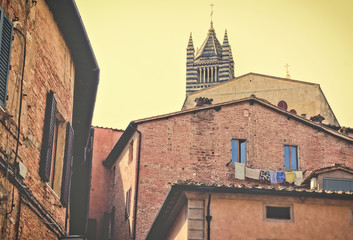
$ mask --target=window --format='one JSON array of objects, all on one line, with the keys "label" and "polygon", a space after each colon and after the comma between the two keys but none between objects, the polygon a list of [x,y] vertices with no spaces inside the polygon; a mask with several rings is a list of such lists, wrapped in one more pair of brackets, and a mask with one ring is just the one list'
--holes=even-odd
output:
[{"label": "window", "polygon": [[[48,182],[48,184],[51,188],[61,199],[63,206],[67,206],[69,197],[69,188],[71,180],[72,153],[73,137],[73,130],[69,122],[67,125],[60,114],[56,110],[57,103],[53,92],[48,92],[43,133],[40,166],[39,173],[43,181]],[[65,133],[65,128],[66,130],[66,136]]]},{"label": "window", "polygon": [[338,191],[342,190],[343,191],[353,191],[353,180],[351,179],[340,179],[328,178],[324,178],[323,181],[323,185],[324,190],[329,190]]},{"label": "window", "polygon": [[278,104],[278,107],[283,109],[286,110],[287,110],[288,106],[286,102],[282,100],[282,102],[281,100]]},{"label": "window", "polygon": [[297,146],[293,146],[285,145],[284,147],[284,151],[285,169],[292,170],[298,170],[298,163],[297,150]]},{"label": "window", "polygon": [[10,58],[12,38],[13,25],[12,23],[8,18],[2,9],[0,7],[0,106],[4,108],[5,108],[6,101],[7,97],[7,88],[8,78],[10,66]]},{"label": "window", "polygon": [[246,140],[234,139],[232,141],[232,162],[241,163],[245,164],[246,160]]},{"label": "window", "polygon": [[114,165],[112,169],[112,177],[111,181],[112,185],[111,183],[112,186],[116,184],[116,165]]},{"label": "window", "polygon": [[129,162],[130,164],[133,160],[133,139],[129,144]]},{"label": "window", "polygon": [[264,208],[264,219],[267,220],[288,221],[292,221],[293,219],[293,211],[292,206],[271,205],[265,205]]},{"label": "window", "polygon": [[130,211],[131,199],[131,188],[128,188],[130,189],[126,192],[126,196],[125,211],[125,219],[128,219],[130,215]]}]

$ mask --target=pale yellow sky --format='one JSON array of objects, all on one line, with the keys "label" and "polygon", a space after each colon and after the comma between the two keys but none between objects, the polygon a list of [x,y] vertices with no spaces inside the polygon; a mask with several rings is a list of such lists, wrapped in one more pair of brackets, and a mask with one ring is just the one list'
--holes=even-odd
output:
[{"label": "pale yellow sky", "polygon": [[239,76],[251,72],[281,77],[285,77],[285,70],[283,66],[287,63],[291,66],[289,70],[292,79],[317,83],[321,85],[322,90],[341,125],[353,127],[353,0],[218,0],[211,1],[199,0],[180,0],[176,1],[160,0],[111,1],[107,0],[76,0],[82,18],[101,71],[93,125],[125,129],[129,122],[137,119],[180,110],[185,98],[185,80],[186,48],[190,32],[192,32],[195,48],[200,47],[206,37],[210,22],[210,3],[214,4],[213,22],[218,39],[222,44],[225,28],[227,31],[235,62],[235,75]]}]

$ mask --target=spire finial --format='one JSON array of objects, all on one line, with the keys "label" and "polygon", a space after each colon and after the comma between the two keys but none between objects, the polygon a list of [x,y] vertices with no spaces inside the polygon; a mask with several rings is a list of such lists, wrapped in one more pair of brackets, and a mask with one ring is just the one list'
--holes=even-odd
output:
[{"label": "spire finial", "polygon": [[213,14],[213,9],[214,5],[212,2],[210,6],[211,6],[211,15],[210,13],[211,19],[211,27],[213,27],[213,18],[212,20]]},{"label": "spire finial", "polygon": [[287,64],[283,66],[286,68],[286,78],[290,79],[290,76],[288,68],[291,66],[287,63]]}]

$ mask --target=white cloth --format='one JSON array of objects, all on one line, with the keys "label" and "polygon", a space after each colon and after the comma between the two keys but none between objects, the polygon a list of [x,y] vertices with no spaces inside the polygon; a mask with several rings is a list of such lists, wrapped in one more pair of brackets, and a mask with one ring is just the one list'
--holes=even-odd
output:
[{"label": "white cloth", "polygon": [[240,179],[244,180],[245,178],[245,164],[241,163],[235,163],[235,177],[236,179]]},{"label": "white cloth", "polygon": [[257,169],[247,168],[246,166],[245,171],[245,176],[248,178],[252,179],[259,180],[260,170],[261,169]]},{"label": "white cloth", "polygon": [[303,179],[303,175],[302,171],[294,171],[295,175],[295,180],[294,184],[298,186],[301,184]]}]

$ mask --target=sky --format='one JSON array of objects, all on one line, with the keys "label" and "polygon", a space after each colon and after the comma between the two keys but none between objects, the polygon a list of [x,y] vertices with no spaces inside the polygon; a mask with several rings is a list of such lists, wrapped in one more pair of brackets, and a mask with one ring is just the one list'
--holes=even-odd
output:
[{"label": "sky", "polygon": [[218,39],[222,45],[224,33],[226,28],[235,63],[235,77],[251,72],[280,77],[286,76],[285,64],[290,64],[289,71],[291,79],[319,83],[341,126],[353,127],[353,1],[349,0],[215,0],[211,1],[199,0],[133,0],[75,0],[83,21],[100,69],[100,80],[92,124],[96,126],[125,129],[130,121],[181,110],[185,98],[186,70],[186,49],[190,33],[192,33],[195,49],[201,46],[207,35],[210,24],[211,3],[213,3],[213,23]]}]

